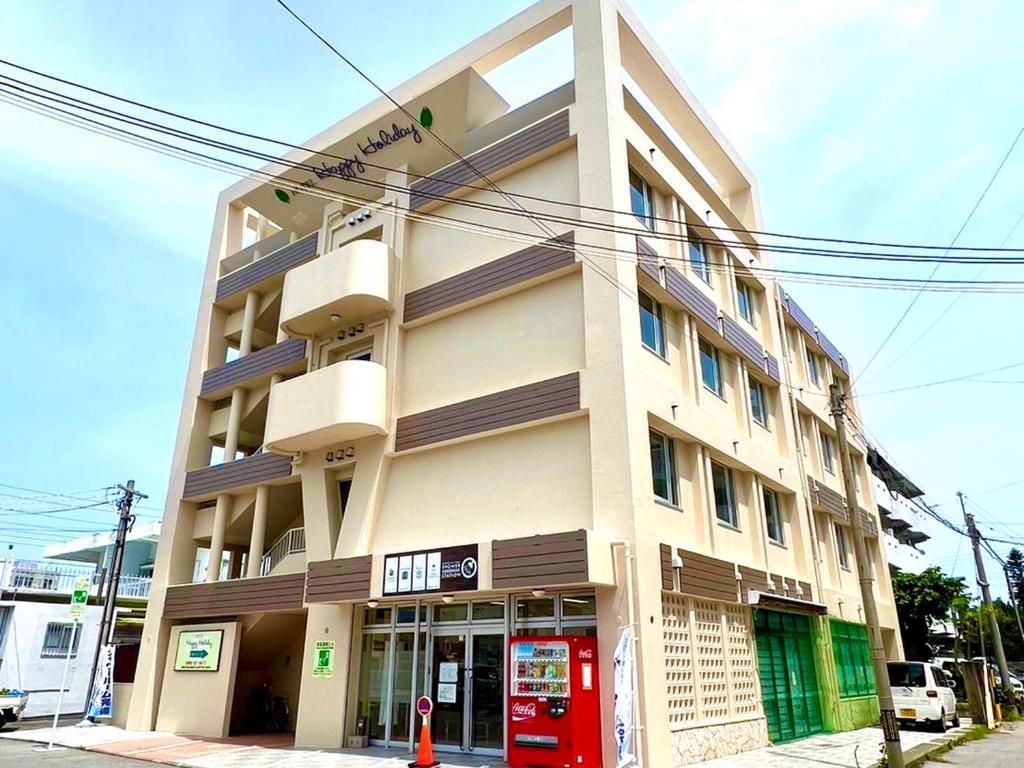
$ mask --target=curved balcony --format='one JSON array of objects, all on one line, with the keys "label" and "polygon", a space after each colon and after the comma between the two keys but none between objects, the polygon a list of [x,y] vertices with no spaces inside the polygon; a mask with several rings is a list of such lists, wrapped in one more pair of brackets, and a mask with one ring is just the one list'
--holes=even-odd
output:
[{"label": "curved balcony", "polygon": [[265,443],[268,449],[292,453],[312,451],[342,442],[387,432],[387,371],[384,366],[370,361],[346,360],[277,384],[271,390],[266,420]]},{"label": "curved balcony", "polygon": [[[389,247],[382,242],[370,240],[356,240],[291,270],[285,278],[280,316],[280,328],[290,335],[308,336],[336,325],[341,326],[380,312],[393,310],[389,294],[389,283],[391,256]],[[332,321],[332,316],[339,316],[339,320]]]}]

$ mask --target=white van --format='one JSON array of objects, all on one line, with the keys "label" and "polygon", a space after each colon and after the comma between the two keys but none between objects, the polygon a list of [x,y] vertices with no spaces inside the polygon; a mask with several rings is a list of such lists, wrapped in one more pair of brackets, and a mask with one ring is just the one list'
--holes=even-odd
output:
[{"label": "white van", "polygon": [[944,732],[950,723],[953,727],[959,727],[960,722],[957,713],[955,696],[946,673],[934,663],[912,662],[888,662],[888,672],[897,718],[901,724],[922,723],[931,729]]}]

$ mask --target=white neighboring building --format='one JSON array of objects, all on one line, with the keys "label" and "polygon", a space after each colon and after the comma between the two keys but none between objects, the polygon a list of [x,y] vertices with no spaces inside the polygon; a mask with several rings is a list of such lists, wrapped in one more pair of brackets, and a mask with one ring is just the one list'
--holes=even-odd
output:
[{"label": "white neighboring building", "polygon": [[929,558],[920,546],[931,538],[932,521],[913,500],[922,497],[924,492],[895,468],[875,448],[869,448],[868,463],[874,475],[871,479],[883,533],[883,541],[890,569],[915,573],[920,573],[932,565]]},{"label": "white neighboring building", "polygon": [[[29,692],[29,703],[22,717],[50,716],[54,713],[66,654],[72,635],[69,614],[70,596],[76,581],[83,576],[91,580],[91,598],[84,618],[76,633],[68,684],[61,710],[65,714],[82,712],[102,615],[99,586],[108,567],[113,547],[113,533],[103,533],[48,547],[44,550],[47,560],[16,560],[11,549],[0,563],[0,688],[9,687]],[[117,603],[118,611],[113,641],[118,645],[119,670],[115,661],[115,679],[134,676],[134,664],[151,582],[151,570],[160,529],[159,522],[137,526],[128,536]]]}]

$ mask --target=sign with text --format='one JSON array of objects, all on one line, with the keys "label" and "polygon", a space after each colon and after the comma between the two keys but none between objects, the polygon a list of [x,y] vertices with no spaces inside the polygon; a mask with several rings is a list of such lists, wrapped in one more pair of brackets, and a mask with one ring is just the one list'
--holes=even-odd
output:
[{"label": "sign with text", "polygon": [[465,591],[478,589],[478,545],[474,544],[426,551],[391,554],[385,557],[383,595]]},{"label": "sign with text", "polygon": [[188,631],[179,633],[174,669],[176,671],[190,671],[213,672],[218,671],[224,630],[213,630],[211,631]]},{"label": "sign with text", "polygon": [[315,647],[315,653],[314,668],[312,674],[313,677],[319,679],[331,679],[334,675],[334,664],[336,645],[334,641],[317,641]]},{"label": "sign with text", "polygon": [[70,616],[73,621],[80,621],[85,613],[87,605],[90,586],[90,578],[87,576],[77,578],[73,587],[69,610]]}]

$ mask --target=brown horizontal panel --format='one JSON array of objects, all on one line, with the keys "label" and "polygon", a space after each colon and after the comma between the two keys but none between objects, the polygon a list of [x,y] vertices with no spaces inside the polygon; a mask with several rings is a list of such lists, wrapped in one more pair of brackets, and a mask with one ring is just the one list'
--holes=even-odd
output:
[{"label": "brown horizontal panel", "polygon": [[168,588],[165,603],[165,616],[172,618],[206,615],[232,615],[246,613],[258,613],[301,608],[304,585],[304,574],[288,574],[282,576],[245,579],[189,585],[180,585]]},{"label": "brown horizontal panel", "polygon": [[492,577],[492,586],[497,589],[524,587],[544,587],[562,585],[588,583],[589,575],[585,569],[575,571],[558,571],[547,573],[535,572],[527,574],[512,574]]},{"label": "brown horizontal panel", "polygon": [[779,365],[777,358],[767,352],[765,354],[765,368],[769,376],[776,382],[780,382],[781,380]]},{"label": "brown horizontal panel", "polygon": [[725,338],[739,353],[760,370],[764,370],[765,364],[764,352],[762,346],[734,320],[726,314],[722,316],[722,330]]},{"label": "brown horizontal panel", "polygon": [[184,486],[183,499],[188,500],[198,496],[210,494],[290,476],[292,472],[291,457],[268,453],[263,453],[218,465],[198,469],[187,472]]},{"label": "brown horizontal panel", "polygon": [[541,554],[552,556],[568,552],[585,551],[587,538],[585,531],[580,530],[565,533],[545,534],[506,540],[495,540],[492,544],[492,561]]},{"label": "brown horizontal panel", "polygon": [[259,377],[269,375],[296,365],[306,360],[306,341],[302,339],[289,339],[236,359],[204,373],[200,393],[204,397],[208,397],[223,390],[242,385]]},{"label": "brown horizontal panel", "polygon": [[[521,398],[512,398],[496,399],[493,404],[475,404],[472,411],[464,411],[453,409],[444,422],[426,421],[404,423],[404,434],[407,439],[432,435],[439,429],[447,429],[456,428],[463,424],[488,426],[496,420],[515,418],[521,415],[532,413],[539,409],[558,408],[571,406],[578,401],[578,393],[574,391],[556,391],[546,392],[540,391]],[[567,410],[576,410],[571,407]]]},{"label": "brown horizontal panel", "polygon": [[[504,565],[497,569],[498,573],[494,578],[523,575],[547,575],[570,572],[587,574],[587,562],[585,558],[562,561],[550,561],[546,563],[535,563],[527,567],[520,567]],[[492,567],[492,576],[494,570]]]},{"label": "brown horizontal panel", "polygon": [[803,589],[802,593],[801,598],[808,601],[812,600],[812,588],[810,583],[801,581],[797,584]]},{"label": "brown horizontal panel", "polygon": [[528,536],[509,539],[497,540],[493,541],[493,547],[499,548],[508,547],[513,547],[525,545],[542,545],[559,541],[585,541],[587,536],[586,531],[582,529],[577,530],[546,534],[539,534]]},{"label": "brown horizontal panel", "polygon": [[318,233],[314,233],[287,245],[219,279],[217,283],[216,301],[220,301],[243,290],[247,290],[272,277],[316,257],[317,253]]},{"label": "brown horizontal panel", "polygon": [[308,564],[308,570],[311,576],[323,573],[331,573],[341,571],[357,573],[369,573],[372,568],[372,555],[365,555],[348,558],[344,558],[322,561],[313,561]]},{"label": "brown horizontal panel", "polygon": [[559,552],[547,553],[547,552],[511,557],[507,556],[499,557],[492,556],[492,564],[500,564],[504,568],[519,568],[550,563],[554,557],[561,558],[560,562],[567,563],[581,562],[586,564],[586,555],[585,548],[581,549],[566,549]]},{"label": "brown horizontal panel", "polygon": [[719,334],[718,311],[714,301],[706,296],[679,271],[672,267],[666,267],[666,289],[672,297],[678,301],[683,307]]},{"label": "brown horizontal panel", "polygon": [[411,292],[406,296],[403,320],[408,322],[447,308],[466,302],[573,264],[576,258],[571,248],[575,235],[571,231],[542,242]]},{"label": "brown horizontal panel", "polygon": [[636,240],[637,259],[638,267],[653,280],[660,284],[660,275],[658,263],[658,255],[655,249],[646,242],[641,236],[637,235]]},{"label": "brown horizontal panel", "polygon": [[680,586],[680,592],[690,595],[715,600],[726,602],[739,602],[738,592],[735,589],[731,590],[726,589],[709,584],[682,582]]},{"label": "brown horizontal panel", "polygon": [[308,564],[305,602],[330,602],[348,600],[359,600],[369,598],[372,569],[372,555],[365,555],[351,558],[344,558],[326,561],[315,561]]},{"label": "brown horizontal panel", "polygon": [[527,586],[539,586],[586,582],[589,578],[589,568],[586,531],[581,530],[505,540],[497,540],[492,543],[492,585],[497,588]]},{"label": "brown horizontal panel", "polygon": [[569,126],[568,111],[564,110],[470,155],[466,160],[449,166],[430,177],[418,180],[411,185],[410,209],[418,210],[439,195],[447,197],[457,192],[460,186],[464,186],[476,181],[480,174],[486,175],[495,173],[555,145],[569,137]]},{"label": "brown horizontal panel", "polygon": [[579,373],[573,372],[563,376],[484,396],[398,419],[396,433],[396,451],[404,450],[446,440],[579,410]]}]

